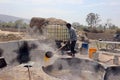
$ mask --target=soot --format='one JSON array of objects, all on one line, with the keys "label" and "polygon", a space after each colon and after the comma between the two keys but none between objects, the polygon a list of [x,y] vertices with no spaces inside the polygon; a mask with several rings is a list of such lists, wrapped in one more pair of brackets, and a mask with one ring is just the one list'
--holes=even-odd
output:
[{"label": "soot", "polygon": [[0,57],[2,57],[4,51],[2,51],[4,50],[0,48]]},{"label": "soot", "polygon": [[4,50],[0,48],[0,68],[3,68],[7,66],[7,64],[4,58],[3,56],[2,58]]},{"label": "soot", "polygon": [[25,63],[29,61],[30,61],[30,55],[29,57],[30,51],[30,50],[27,42],[24,42],[20,47],[18,50],[17,62],[18,61],[21,65],[21,63]]},{"label": "soot", "polygon": [[38,47],[34,44],[33,44],[30,46],[29,46],[27,41],[24,41],[22,45],[21,45],[17,51],[17,55],[18,53],[17,57],[17,61],[21,64],[22,63],[26,63],[30,61],[30,52],[33,48],[34,49]]},{"label": "soot", "polygon": [[108,67],[106,70],[106,72],[104,76],[104,80],[120,80],[120,66],[110,66],[112,67]]}]

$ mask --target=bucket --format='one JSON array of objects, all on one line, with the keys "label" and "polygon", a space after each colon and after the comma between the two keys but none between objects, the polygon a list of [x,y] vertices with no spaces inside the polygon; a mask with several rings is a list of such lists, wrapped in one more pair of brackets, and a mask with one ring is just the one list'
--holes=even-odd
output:
[{"label": "bucket", "polygon": [[45,62],[48,62],[49,60],[49,58],[45,56],[44,59]]},{"label": "bucket", "polygon": [[82,48],[88,49],[88,43],[82,43]]},{"label": "bucket", "polygon": [[81,54],[87,55],[88,53],[88,43],[82,43],[81,48],[80,52],[81,50]]},{"label": "bucket", "polygon": [[98,50],[95,48],[89,48],[89,58],[93,58],[93,54]]}]

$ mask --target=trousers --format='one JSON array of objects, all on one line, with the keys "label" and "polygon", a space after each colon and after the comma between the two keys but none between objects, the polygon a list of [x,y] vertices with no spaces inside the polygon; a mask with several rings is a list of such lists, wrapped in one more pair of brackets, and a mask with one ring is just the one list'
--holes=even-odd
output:
[{"label": "trousers", "polygon": [[76,53],[75,49],[76,41],[71,41],[71,51],[74,55]]}]

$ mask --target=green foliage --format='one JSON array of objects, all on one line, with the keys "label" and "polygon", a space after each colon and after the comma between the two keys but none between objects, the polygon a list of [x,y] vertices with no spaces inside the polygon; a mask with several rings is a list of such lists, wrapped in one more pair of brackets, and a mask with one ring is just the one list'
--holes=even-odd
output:
[{"label": "green foliage", "polygon": [[15,27],[18,28],[23,24],[23,20],[19,19],[21,20],[16,20],[15,23]]},{"label": "green foliage", "polygon": [[24,28],[28,27],[28,24],[23,22],[23,20],[17,20],[14,22],[9,21],[11,22],[0,22],[0,27],[3,28]]},{"label": "green foliage", "polygon": [[98,14],[93,13],[89,13],[87,16],[86,21],[90,27],[94,27],[102,20],[98,19],[100,18]]},{"label": "green foliage", "polygon": [[120,29],[117,29],[116,32],[116,34],[120,34]]},{"label": "green foliage", "polygon": [[97,28],[93,28],[89,27],[88,28],[84,28],[83,31],[87,32],[98,33],[103,33],[104,31]]},{"label": "green foliage", "polygon": [[109,29],[112,29],[117,30],[119,28],[117,26],[113,25],[109,26]]},{"label": "green foliage", "polygon": [[75,29],[79,29],[80,27],[80,23],[76,22],[72,23],[72,25]]},{"label": "green foliage", "polygon": [[15,26],[15,23],[10,21],[11,22],[5,23],[9,26],[7,27],[11,27]]}]

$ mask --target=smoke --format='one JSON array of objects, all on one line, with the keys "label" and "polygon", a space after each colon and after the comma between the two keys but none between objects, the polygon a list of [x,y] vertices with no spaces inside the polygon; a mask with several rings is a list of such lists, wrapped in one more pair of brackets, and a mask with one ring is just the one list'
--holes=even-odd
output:
[{"label": "smoke", "polygon": [[49,51],[50,51],[54,52],[55,50],[51,44],[52,43],[39,43],[38,45],[38,49],[46,52]]},{"label": "smoke", "polygon": [[[62,80],[102,80],[102,77],[104,72],[102,70],[101,72],[100,70],[97,63],[92,62],[88,60],[84,60],[74,59],[75,58],[71,59],[72,58],[68,59],[69,58],[63,59],[58,59],[58,57],[57,56],[53,56],[55,57],[51,59],[51,61],[53,64],[46,67],[45,70],[46,68],[45,72],[52,76],[59,78]],[[34,38],[37,37],[35,38],[40,40],[36,42],[34,42],[38,45],[38,49],[45,52],[50,51],[54,53],[56,50],[55,42],[51,40],[47,40],[47,39],[46,35],[41,35],[41,36],[37,34],[35,35],[37,36],[33,36]],[[100,75],[99,71],[100,72],[102,73]]]},{"label": "smoke", "polygon": [[45,70],[44,71],[50,75],[61,79],[64,80],[75,80],[73,79],[78,80],[102,80],[103,78],[104,73],[104,69],[103,66],[102,66],[99,64],[95,62],[83,59],[73,58],[60,58],[56,60],[53,64],[46,67],[45,66]]},{"label": "smoke", "polygon": [[50,51],[48,50],[53,51],[55,50],[55,45],[54,40],[48,38],[46,30],[42,30],[45,32],[42,34],[40,33],[39,28],[38,30],[36,26],[32,27],[34,28],[29,28],[31,27],[27,28],[26,38],[34,39],[38,40],[33,42],[34,43],[38,45],[38,49],[44,51]]},{"label": "smoke", "polygon": [[[57,55],[53,55],[55,56],[49,61],[53,63],[54,64],[49,65],[46,67],[44,68],[46,69],[45,72],[52,76],[59,78],[62,80],[104,80],[102,79],[104,75],[105,70],[104,72],[104,67],[96,62],[91,61],[83,59],[71,58],[60,58],[59,60]],[[23,63],[25,62],[21,60],[23,59],[18,57],[25,57],[27,55],[28,58],[24,58],[28,61],[24,61],[27,62],[30,60],[28,59],[33,57],[37,59],[35,60],[38,62],[42,61],[45,54],[45,52],[50,51],[54,53],[55,52],[57,48],[56,49],[55,41],[47,38],[46,35],[39,35],[39,32],[31,32],[31,34],[25,34],[27,35],[25,36],[30,35],[28,36],[32,39],[37,39],[29,42],[25,42],[21,43],[21,45],[19,46],[17,54],[18,58],[17,58],[19,63]],[[118,75],[114,75],[113,72],[111,72],[109,72],[113,74],[108,75],[108,80],[120,80],[119,78],[120,72]],[[8,69],[11,69],[15,66],[13,65],[9,66],[8,66],[3,69],[0,70],[0,74],[4,73],[2,72],[7,72]],[[2,56],[4,50],[0,49],[0,56]],[[40,65],[44,65],[40,63],[38,63],[39,65],[38,64],[37,68],[42,66]],[[31,56],[30,55],[31,52],[33,52]],[[54,54],[59,54],[59,52],[58,52]],[[25,53],[26,54],[21,54],[21,53]],[[10,52],[8,53],[12,53],[14,52]],[[8,51],[10,50],[8,49],[7,49]],[[35,51],[33,50],[34,48],[35,50]],[[114,72],[115,74],[116,72],[116,71]],[[119,70],[118,68],[117,70]]]},{"label": "smoke", "polygon": [[[34,54],[31,54],[30,58],[31,56],[31,60],[35,60],[36,62],[43,62],[39,64],[43,65],[41,64],[43,64],[44,57],[46,52],[49,51],[53,52],[53,54],[58,54],[61,52],[56,52],[58,53],[54,52],[57,50],[56,44],[54,39],[48,37],[46,32],[44,29],[44,32],[41,36],[41,32],[40,34],[39,30],[35,29],[37,28],[35,27],[31,28],[28,28],[26,36],[26,38],[35,39],[30,43],[37,45],[37,48],[35,50],[37,51],[32,51],[34,50],[30,51]],[[53,56],[50,60],[51,64],[52,63],[55,61],[56,57],[54,55],[54,59]],[[36,32],[34,31],[37,30]]]},{"label": "smoke", "polygon": [[48,39],[47,36],[47,34],[45,28],[42,34],[41,34],[40,30],[36,27],[38,26],[35,26],[31,28],[30,27],[26,28],[26,31],[25,38],[31,39],[35,39],[42,40]]}]

